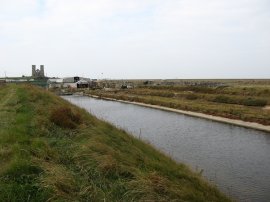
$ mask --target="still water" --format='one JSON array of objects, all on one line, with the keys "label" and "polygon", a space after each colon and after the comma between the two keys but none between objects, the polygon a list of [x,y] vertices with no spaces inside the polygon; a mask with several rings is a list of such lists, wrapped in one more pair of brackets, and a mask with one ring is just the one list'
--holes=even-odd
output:
[{"label": "still water", "polygon": [[71,96],[66,96],[65,99],[80,107],[84,108],[92,114],[99,118],[111,123],[150,143],[170,156],[178,162],[182,162],[188,165],[198,172],[203,171],[203,176],[218,187],[220,190],[238,201],[249,201],[270,202],[270,134],[263,132],[231,125],[211,121],[180,114],[128,104],[85,97]]}]

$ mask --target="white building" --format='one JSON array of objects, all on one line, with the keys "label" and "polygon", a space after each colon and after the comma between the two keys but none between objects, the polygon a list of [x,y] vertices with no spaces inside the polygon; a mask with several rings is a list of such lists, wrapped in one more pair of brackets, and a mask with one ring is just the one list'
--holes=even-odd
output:
[{"label": "white building", "polygon": [[49,88],[88,88],[91,81],[91,79],[89,78],[85,78],[76,76],[74,77],[66,77],[62,79],[56,78],[50,79],[48,80],[48,84]]}]

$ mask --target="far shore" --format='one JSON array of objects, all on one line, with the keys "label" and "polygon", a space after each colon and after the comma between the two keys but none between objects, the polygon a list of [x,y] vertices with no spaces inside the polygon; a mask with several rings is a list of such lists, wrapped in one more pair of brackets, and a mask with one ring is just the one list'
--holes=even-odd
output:
[{"label": "far shore", "polygon": [[111,101],[115,101],[128,104],[132,104],[141,106],[146,107],[148,107],[161,110],[173,112],[187,115],[195,117],[202,118],[214,121],[223,123],[230,124],[247,128],[249,128],[266,132],[270,132],[270,126],[266,126],[261,124],[252,122],[248,122],[240,120],[231,119],[222,117],[205,114],[196,112],[187,111],[166,107],[155,105],[148,104],[144,103],[127,101],[123,100],[113,99],[115,98],[102,97],[89,94],[84,94],[87,96],[99,99],[102,99]]}]

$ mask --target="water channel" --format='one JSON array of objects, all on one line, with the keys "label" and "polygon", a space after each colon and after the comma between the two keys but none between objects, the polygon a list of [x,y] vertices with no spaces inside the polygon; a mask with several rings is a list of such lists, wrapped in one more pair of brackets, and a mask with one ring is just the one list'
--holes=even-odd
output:
[{"label": "water channel", "polygon": [[72,103],[85,109],[95,116],[108,122],[129,132],[133,135],[149,142],[157,148],[169,155],[178,162],[182,162],[190,166],[193,170],[198,172],[203,171],[203,175],[207,180],[216,185],[223,192],[238,201],[251,201],[270,202],[270,134],[263,132],[222,123],[212,121],[180,114],[139,106],[112,101],[103,100],[80,96],[65,96],[64,98]]}]

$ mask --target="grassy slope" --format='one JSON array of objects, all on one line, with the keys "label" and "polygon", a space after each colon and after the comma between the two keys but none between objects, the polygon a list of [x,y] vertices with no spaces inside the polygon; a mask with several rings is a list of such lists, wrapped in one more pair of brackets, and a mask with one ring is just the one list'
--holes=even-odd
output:
[{"label": "grassy slope", "polygon": [[238,101],[251,99],[256,100],[264,100],[270,104],[270,86],[259,87],[253,86],[248,87],[232,86],[233,87],[220,88],[188,87],[164,87],[142,88],[138,88],[127,90],[121,90],[112,92],[100,91],[90,91],[90,94],[118,99],[141,102],[149,104],[152,104],[179,109],[197,112],[229,118],[260,123],[266,125],[270,125],[270,111],[262,108],[264,107],[247,106],[236,104],[222,103],[214,101],[217,98],[221,96],[228,98],[233,101]]},{"label": "grassy slope", "polygon": [[[149,146],[110,125],[94,118],[86,112],[49,93],[34,87],[33,86],[12,86],[0,87],[0,201],[120,201],[230,201],[215,188],[204,182],[198,174],[194,174],[184,165],[178,164]],[[74,113],[80,113],[83,118],[83,123],[79,124],[76,129],[64,129],[50,122],[50,116],[53,110],[60,106],[70,107]]]}]

